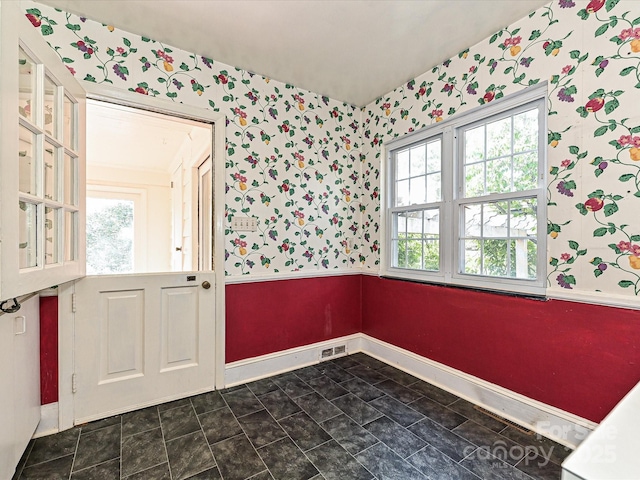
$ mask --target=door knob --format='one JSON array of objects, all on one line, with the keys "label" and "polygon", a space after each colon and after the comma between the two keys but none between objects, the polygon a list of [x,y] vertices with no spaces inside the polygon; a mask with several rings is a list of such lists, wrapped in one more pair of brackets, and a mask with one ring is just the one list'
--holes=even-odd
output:
[{"label": "door knob", "polygon": [[205,289],[209,289],[211,286],[210,282],[209,281],[205,281],[202,283],[202,287]]},{"label": "door knob", "polygon": [[176,246],[175,251],[182,251],[182,247],[177,247]]}]

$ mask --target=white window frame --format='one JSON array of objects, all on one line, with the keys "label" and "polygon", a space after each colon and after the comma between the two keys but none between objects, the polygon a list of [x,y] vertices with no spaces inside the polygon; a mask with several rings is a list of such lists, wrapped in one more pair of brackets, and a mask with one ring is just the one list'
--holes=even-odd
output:
[{"label": "white window frame", "polygon": [[[546,124],[547,110],[546,106],[547,86],[546,82],[458,115],[449,120],[435,124],[391,141],[383,146],[381,172],[381,184],[383,188],[381,220],[381,236],[385,243],[381,253],[381,276],[440,284],[447,284],[489,290],[538,295],[546,295],[546,259],[547,255],[546,234],[547,217],[546,212],[546,139],[547,129]],[[538,151],[539,155],[537,188],[527,191],[529,195],[521,195],[517,192],[505,194],[490,194],[478,197],[464,198],[462,189],[464,180],[463,159],[458,155],[461,150],[461,139],[457,138],[458,132],[472,124],[485,122],[495,117],[514,115],[518,109],[535,104],[539,109]],[[537,201],[537,259],[535,280],[488,276],[460,273],[461,251],[460,234],[464,229],[461,207],[466,204],[503,200],[513,198],[535,197]],[[442,137],[441,202],[403,207],[393,207],[395,182],[393,164],[395,153],[412,145],[426,142],[438,136]],[[393,231],[393,214],[400,210],[421,210],[440,206],[440,268],[439,272],[393,267],[392,237]]]}]

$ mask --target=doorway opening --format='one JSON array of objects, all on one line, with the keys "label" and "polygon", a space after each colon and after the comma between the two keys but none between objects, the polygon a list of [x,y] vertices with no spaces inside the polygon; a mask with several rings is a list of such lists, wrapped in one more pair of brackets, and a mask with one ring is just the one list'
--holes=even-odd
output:
[{"label": "doorway opening", "polygon": [[212,162],[213,126],[207,123],[95,100],[87,100],[87,166],[86,170],[87,198],[86,209],[87,275],[130,274],[213,270],[213,201]]}]

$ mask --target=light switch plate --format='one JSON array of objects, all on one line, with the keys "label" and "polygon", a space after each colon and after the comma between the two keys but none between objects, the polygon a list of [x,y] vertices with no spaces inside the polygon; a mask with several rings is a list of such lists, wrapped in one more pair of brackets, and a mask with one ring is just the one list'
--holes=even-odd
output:
[{"label": "light switch plate", "polygon": [[257,231],[257,220],[255,217],[237,216],[233,216],[231,224],[231,229],[235,231]]}]

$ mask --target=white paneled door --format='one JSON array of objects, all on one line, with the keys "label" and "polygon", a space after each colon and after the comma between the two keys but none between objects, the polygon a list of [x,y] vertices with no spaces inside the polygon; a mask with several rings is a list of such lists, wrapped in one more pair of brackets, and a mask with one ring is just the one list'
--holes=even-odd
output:
[{"label": "white paneled door", "polygon": [[74,415],[76,424],[213,389],[214,385],[214,357],[215,331],[214,312],[215,284],[213,272],[175,273],[96,276],[87,277],[77,282],[75,289],[75,348]]}]

